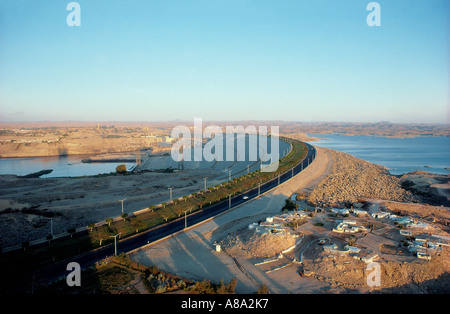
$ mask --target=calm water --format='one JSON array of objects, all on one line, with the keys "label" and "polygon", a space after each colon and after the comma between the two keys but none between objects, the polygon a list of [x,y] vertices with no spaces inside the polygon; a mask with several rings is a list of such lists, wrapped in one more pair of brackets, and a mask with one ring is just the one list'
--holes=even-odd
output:
[{"label": "calm water", "polygon": [[[12,174],[21,176],[37,172],[42,170],[53,169],[53,171],[49,174],[41,176],[41,178],[50,177],[70,177],[94,175],[106,173],[115,172],[116,167],[121,164],[125,164],[128,170],[135,166],[135,162],[129,163],[120,162],[92,163],[81,163],[82,159],[92,157],[90,156],[66,156],[64,157],[49,157],[27,158],[8,158],[0,159],[0,174]],[[196,161],[184,162],[184,169],[192,169],[210,167],[214,165],[214,169],[227,171],[228,167],[233,166],[233,173],[247,170],[247,165],[252,165],[249,170],[253,171],[260,168],[260,163],[246,161],[238,162],[238,153],[235,149],[233,161],[213,162],[202,161],[198,162]],[[151,162],[155,163],[155,169],[164,169],[170,167],[176,169],[178,166],[178,162],[174,161],[170,155],[160,160],[157,158]],[[290,145],[286,142],[279,140],[279,152],[281,157],[288,153]],[[250,138],[246,135],[245,142],[245,155],[244,160],[249,160]],[[225,161],[227,143],[224,135],[224,145],[223,158]],[[258,148],[258,154],[267,154],[267,152],[260,151],[261,146],[258,147],[256,143],[252,143]],[[267,150],[270,151],[271,141],[267,138]],[[230,141],[237,149],[239,135],[235,142]],[[192,148],[192,155],[191,160],[193,160],[194,151]]]},{"label": "calm water", "polygon": [[90,175],[95,175],[105,173],[115,172],[116,167],[120,164],[126,164],[128,170],[136,163],[125,163],[121,162],[115,163],[82,163],[81,160],[89,156],[68,156],[66,157],[50,157],[28,158],[10,158],[0,159],[0,174],[6,174],[25,175],[47,169],[54,169],[50,174],[41,176],[41,178],[50,177],[70,177]]},{"label": "calm water", "polygon": [[389,138],[377,136],[348,136],[336,134],[308,134],[308,135],[325,139],[317,142],[312,142],[312,145],[329,148],[348,153],[359,158],[373,163],[382,165],[388,168],[391,174],[402,174],[417,170],[421,170],[441,174],[450,174],[450,171],[443,168],[450,168],[450,137],[426,137],[404,138]]}]

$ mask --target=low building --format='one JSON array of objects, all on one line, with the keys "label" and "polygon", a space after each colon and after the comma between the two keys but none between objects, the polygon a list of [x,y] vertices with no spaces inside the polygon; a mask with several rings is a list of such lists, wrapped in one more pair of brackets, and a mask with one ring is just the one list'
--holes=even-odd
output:
[{"label": "low building", "polygon": [[399,232],[400,234],[406,236],[410,236],[412,235],[412,231],[408,230],[404,230],[400,229]]},{"label": "low building", "polygon": [[408,229],[409,228],[421,228],[426,229],[430,226],[428,224],[420,221],[416,221],[418,222],[414,222],[407,224]]},{"label": "low building", "polygon": [[342,233],[354,233],[365,230],[365,227],[361,226],[356,226],[356,225],[342,222],[338,224],[332,229],[333,232]]},{"label": "low building", "polygon": [[337,248],[338,248],[336,244],[333,244],[329,245],[323,245],[322,247],[324,251],[324,252],[329,253],[337,253]]},{"label": "low building", "polygon": [[372,217],[375,218],[382,218],[389,217],[389,213],[387,212],[383,212],[379,211],[381,212],[376,212],[371,214]]},{"label": "low building", "polygon": [[353,246],[347,245],[343,248],[346,249],[348,251],[350,252],[348,253],[359,253],[361,250],[361,248]]},{"label": "low building", "polygon": [[417,258],[422,259],[431,260],[431,255],[427,253],[419,252],[417,252]]},{"label": "low building", "polygon": [[353,214],[355,214],[357,216],[363,216],[368,215],[368,212],[363,210],[353,209]]},{"label": "low building", "polygon": [[344,208],[345,209],[333,208],[331,210],[332,213],[343,215],[347,215],[349,214],[349,210]]},{"label": "low building", "polygon": [[411,218],[407,217],[399,216],[391,214],[390,216],[389,214],[389,219],[390,219],[398,224],[402,225],[406,225],[414,221]]},{"label": "low building", "polygon": [[378,256],[378,254],[371,252],[366,252],[361,256],[360,260],[368,264],[374,261]]}]

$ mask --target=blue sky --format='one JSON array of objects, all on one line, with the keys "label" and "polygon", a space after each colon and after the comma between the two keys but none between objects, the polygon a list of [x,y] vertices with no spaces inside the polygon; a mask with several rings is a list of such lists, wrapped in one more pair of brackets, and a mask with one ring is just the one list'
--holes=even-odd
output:
[{"label": "blue sky", "polygon": [[368,0],[160,0],[131,1],[101,0],[77,1],[81,8],[81,27],[69,27],[66,23],[68,1],[0,0],[0,121],[157,121],[178,119],[191,120],[196,117],[206,120],[243,120],[332,121],[449,123],[449,24],[450,0],[400,0],[378,1],[381,8],[381,27],[369,27],[366,22]]}]

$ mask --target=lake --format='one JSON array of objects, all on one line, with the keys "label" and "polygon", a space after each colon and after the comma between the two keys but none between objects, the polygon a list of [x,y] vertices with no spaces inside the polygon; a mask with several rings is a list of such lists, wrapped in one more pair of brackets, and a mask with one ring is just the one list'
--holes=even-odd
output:
[{"label": "lake", "polygon": [[444,168],[450,168],[450,137],[425,137],[403,138],[391,138],[379,136],[349,136],[337,134],[307,134],[307,135],[324,139],[322,140],[310,143],[315,146],[324,147],[351,154],[356,157],[373,163],[382,165],[388,168],[391,174],[397,175],[419,170],[440,174],[450,174],[450,171]]},{"label": "lake", "polygon": [[[52,177],[72,177],[96,175],[106,173],[115,172],[118,165],[125,164],[129,171],[136,165],[135,162],[106,162],[84,163],[80,161],[93,156],[71,156],[55,157],[12,158],[0,158],[0,175],[5,174],[12,174],[22,176],[48,169],[53,169],[51,173],[41,176],[41,178]],[[259,141],[255,142],[256,138],[246,135],[245,140],[245,149],[243,157],[244,161],[237,161],[240,157],[238,147],[239,139],[243,135],[237,135],[236,138],[229,139],[224,136],[223,153],[223,159],[226,160],[226,151],[227,145],[234,145],[234,155],[231,161],[224,161],[218,162],[201,160],[203,161],[184,161],[184,169],[188,169],[209,168],[214,167],[214,169],[223,171],[228,175],[228,168],[233,166],[233,176],[236,172],[240,171],[245,173],[249,164],[251,172],[260,168],[260,163],[252,161],[249,155],[250,147],[257,148],[258,156],[267,155],[271,155],[267,152],[264,152],[261,145],[258,147]],[[177,158],[174,160],[171,155],[164,157],[155,157],[151,158],[148,168],[153,170],[170,168],[177,169],[178,165]],[[280,140],[278,145],[280,158],[289,152],[290,144]],[[271,141],[267,138],[267,150],[271,152]],[[194,160],[194,148],[191,151],[191,160]]]},{"label": "lake", "polygon": [[44,157],[22,158],[8,158],[0,159],[0,174],[13,174],[21,176],[47,169],[53,169],[53,171],[47,175],[40,176],[43,178],[48,177],[71,177],[95,175],[105,173],[116,172],[116,167],[120,164],[125,164],[129,171],[136,163],[114,162],[110,162],[82,163],[81,160],[92,156],[64,156],[62,157]]}]

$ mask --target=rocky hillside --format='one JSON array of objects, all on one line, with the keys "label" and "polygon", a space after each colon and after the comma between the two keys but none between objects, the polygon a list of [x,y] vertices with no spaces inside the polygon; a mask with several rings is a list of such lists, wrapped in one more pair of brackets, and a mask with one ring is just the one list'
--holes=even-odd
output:
[{"label": "rocky hillside", "polygon": [[360,198],[372,198],[396,201],[416,201],[416,197],[401,187],[401,180],[394,176],[390,175],[386,168],[357,158],[349,154],[327,149],[332,161],[332,173],[327,177],[309,193],[308,200],[314,204],[320,204],[339,205],[356,202]]}]

